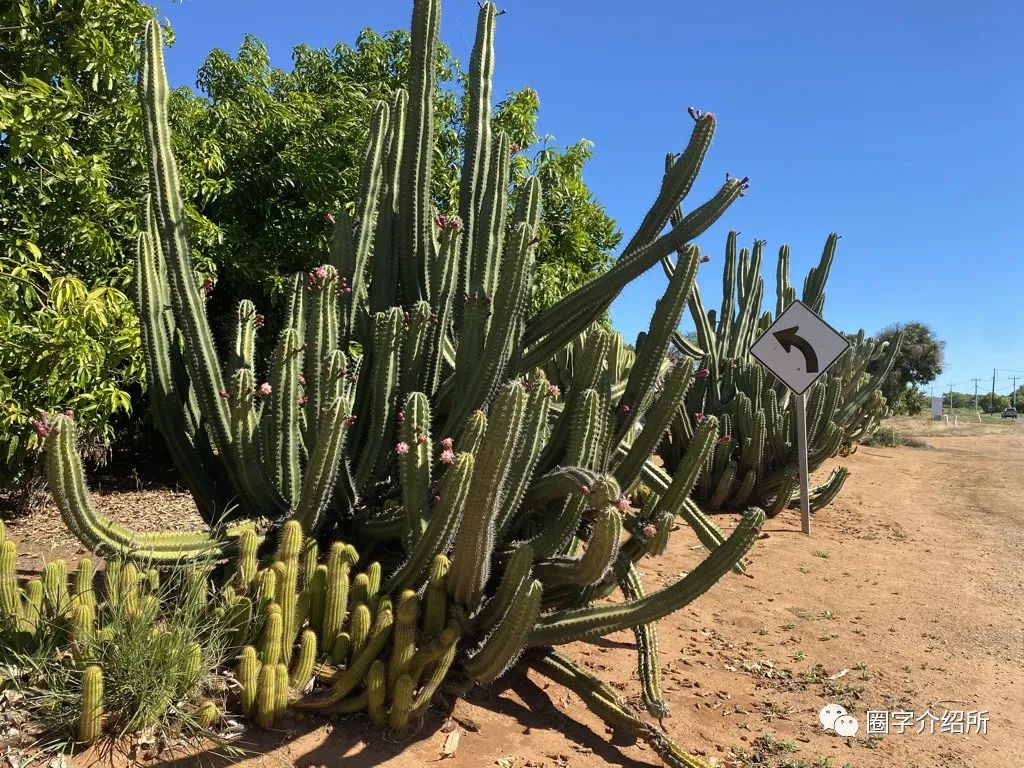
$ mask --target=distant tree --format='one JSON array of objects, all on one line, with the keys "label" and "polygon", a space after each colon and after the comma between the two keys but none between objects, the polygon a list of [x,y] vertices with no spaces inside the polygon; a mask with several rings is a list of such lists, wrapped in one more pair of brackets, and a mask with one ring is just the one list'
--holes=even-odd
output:
[{"label": "distant tree", "polygon": [[891,403],[906,400],[911,388],[931,382],[942,372],[944,343],[936,338],[930,327],[920,322],[911,322],[903,324],[892,324],[875,335],[878,341],[892,341],[901,330],[903,335],[901,345],[889,375],[880,389]]}]

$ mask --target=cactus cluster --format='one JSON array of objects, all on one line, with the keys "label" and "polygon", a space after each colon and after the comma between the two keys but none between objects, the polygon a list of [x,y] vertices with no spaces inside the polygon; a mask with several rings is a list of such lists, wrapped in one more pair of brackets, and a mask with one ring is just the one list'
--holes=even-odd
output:
[{"label": "cactus cluster", "polygon": [[[429,192],[435,128],[432,117],[439,0],[415,0],[408,86],[375,107],[355,205],[338,213],[330,262],[292,280],[282,332],[266,365],[255,357],[261,316],[250,302],[240,303],[232,342],[219,352],[192,266],[166,111],[168,91],[158,24],[147,25],[139,84],[150,171],[145,230],[139,237],[136,284],[154,418],[209,528],[201,533],[138,534],[104,517],[91,504],[74,444],[74,419],[54,416],[47,441],[48,478],[57,504],[70,529],[95,553],[166,568],[216,560],[234,565],[216,610],[229,612],[240,633],[260,632],[241,652],[239,670],[244,705],[262,725],[272,724],[284,709],[365,708],[372,720],[400,729],[423,707],[441,680],[487,684],[520,659],[573,688],[597,714],[650,743],[670,765],[697,765],[609,690],[553,648],[627,628],[636,632],[645,706],[655,718],[666,714],[658,677],[656,621],[700,596],[728,571],[741,568],[765,515],[752,508],[727,539],[689,497],[720,438],[717,418],[704,419],[668,474],[651,460],[696,379],[692,361],[669,362],[667,351],[693,290],[700,252],[690,241],[708,228],[746,189],[746,179],[728,178],[713,198],[679,215],[709,146],[716,118],[694,110],[691,141],[667,168],[657,198],[618,261],[603,275],[536,316],[526,315],[539,216],[540,187],[535,177],[510,190],[509,139],[492,127],[490,95],[497,8],[482,2],[467,86],[467,123],[458,212],[435,211]],[[629,280],[676,253],[674,276],[635,352],[595,323]],[[690,527],[710,554],[693,571],[663,589],[646,594],[635,564],[665,550],[677,517]],[[601,602],[618,589],[625,600]]]},{"label": "cactus cluster", "polygon": [[[737,249],[737,232],[730,232],[727,238],[721,311],[706,309],[696,288],[689,295],[689,310],[696,328],[696,346],[677,333],[672,339],[681,353],[699,358],[701,367],[696,385],[691,387],[657,450],[670,474],[684,463],[702,420],[712,414],[718,417],[723,435],[697,480],[693,498],[706,510],[740,511],[750,504],[763,508],[770,517],[798,500],[798,478],[794,395],[753,358],[748,348],[796,298],[796,291],[789,281],[789,247],[781,246],[778,257],[775,314],[762,310],[764,283],[761,272],[764,241],[756,241],[751,249]],[[808,457],[812,472],[828,458],[851,451],[856,441],[873,429],[886,411],[880,385],[889,372],[899,346],[899,338],[892,344],[875,342],[860,332],[835,367],[807,391]],[[834,234],[828,237],[819,264],[811,269],[803,283],[802,302],[819,314],[825,302],[825,286],[839,238]],[[840,466],[820,485],[810,490],[811,510],[820,509],[835,497],[849,473]],[[672,279],[687,262],[665,259],[662,264]]]},{"label": "cactus cluster", "polygon": [[[435,553],[422,574],[413,579],[402,565],[387,571],[380,561],[361,558],[353,545],[336,540],[323,558],[315,539],[303,537],[298,521],[285,523],[277,551],[257,562],[248,541],[231,564],[229,583],[222,589],[224,609],[243,617],[237,638],[255,638],[241,649],[236,672],[242,709],[263,727],[273,727],[288,709],[325,714],[365,713],[375,725],[401,732],[423,713],[442,683],[456,690],[497,679],[525,653],[526,663],[576,690],[586,703],[614,727],[646,740],[672,765],[699,765],[609,689],[552,649],[556,646],[632,627],[638,636],[638,661],[645,706],[659,720],[668,713],[660,685],[655,621],[700,595],[737,562],[750,545],[764,516],[754,512],[744,519],[737,532],[686,577],[651,595],[646,595],[633,561],[649,549],[628,541],[619,547],[597,541],[617,542],[616,507],[605,498],[603,522],[594,521],[594,531],[581,556],[537,561],[532,544],[522,541],[506,551],[507,561],[493,588],[474,597],[463,594],[467,587],[455,566],[462,558]],[[593,605],[593,600],[620,586],[628,601],[612,605]],[[590,494],[606,493],[614,481],[606,477],[607,489],[591,489]],[[603,569],[590,563],[598,556],[606,560]]]},{"label": "cactus cluster", "polygon": [[[64,559],[47,562],[40,576],[19,584],[15,567],[17,553],[14,541],[6,538],[4,527],[0,526],[0,650],[34,658],[34,653],[58,649],[60,667],[68,668],[80,681],[81,704],[74,732],[76,742],[86,745],[95,742],[102,733],[104,714],[104,662],[117,657],[118,628],[125,620],[143,623],[153,637],[167,631],[162,620],[164,610],[161,601],[170,597],[188,605],[204,618],[204,625],[227,609],[221,600],[211,600],[206,572],[197,569],[189,572],[172,593],[156,568],[142,569],[136,563],[110,559],[103,570],[96,573],[92,559],[82,559],[71,574]],[[194,640],[181,643],[180,652],[167,668],[179,695],[192,691],[208,671],[201,644]],[[222,709],[216,702],[204,698],[192,715],[203,728],[221,719]],[[249,631],[249,625],[239,622],[238,631]]]},{"label": "cactus cluster", "polygon": [[393,598],[381,590],[383,569],[378,561],[369,562],[359,571],[360,557],[352,545],[334,541],[322,563],[315,539],[304,539],[299,523],[292,520],[283,528],[280,546],[272,562],[256,567],[246,554],[238,560],[231,583],[226,589],[228,606],[243,606],[251,627],[260,627],[255,642],[242,647],[237,668],[242,709],[263,727],[271,727],[288,709],[337,714],[366,712],[374,723],[400,732],[427,707],[452,666],[463,629],[450,613],[446,589],[448,558],[438,554],[430,564],[423,596],[407,588]]}]

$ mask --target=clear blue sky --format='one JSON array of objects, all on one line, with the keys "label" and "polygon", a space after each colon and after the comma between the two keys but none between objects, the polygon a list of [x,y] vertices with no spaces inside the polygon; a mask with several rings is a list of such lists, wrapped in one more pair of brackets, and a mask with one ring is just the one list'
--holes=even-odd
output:
[{"label": "clear blue sky", "polygon": [[[586,137],[596,145],[585,179],[628,237],[654,198],[666,152],[684,147],[691,126],[687,105],[716,113],[720,127],[689,207],[715,190],[726,173],[751,176],[751,189],[699,243],[714,259],[703,267],[699,282],[710,304],[718,303],[725,233],[736,227],[743,241],[768,240],[769,296],[774,296],[774,254],[781,242],[792,245],[794,282],[799,286],[831,230],[843,235],[829,287],[825,318],[840,329],[876,331],[893,322],[926,321],[946,343],[947,366],[934,386],[968,391],[977,376],[987,392],[994,367],[1000,369],[996,391],[1009,391],[1011,368],[1024,378],[1024,342],[1021,294],[1024,282],[1024,110],[1020,90],[1024,75],[1024,8],[1007,0],[954,3],[949,0],[851,3],[789,2],[785,3],[576,0],[503,0],[497,40],[496,94],[529,84],[541,94],[540,130],[564,145]],[[181,5],[161,3],[179,38],[167,58],[173,84],[193,84],[195,71],[211,47],[235,53],[246,31],[267,42],[275,65],[288,68],[293,45],[350,42],[364,25],[380,31],[408,26],[411,0],[378,0],[371,2],[187,0]],[[613,322],[629,341],[644,327],[665,279],[657,268],[632,284],[612,307]],[[467,62],[476,16],[476,0],[447,0],[442,10],[442,38]]]}]

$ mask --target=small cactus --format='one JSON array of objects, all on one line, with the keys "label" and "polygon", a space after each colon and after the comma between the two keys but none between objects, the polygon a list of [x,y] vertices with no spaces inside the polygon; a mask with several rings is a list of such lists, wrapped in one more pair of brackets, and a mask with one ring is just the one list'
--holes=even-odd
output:
[{"label": "small cactus", "polygon": [[77,737],[79,742],[83,744],[91,744],[99,738],[102,729],[103,709],[103,675],[101,667],[97,665],[90,665],[85,668],[82,677],[82,707],[77,726]]}]

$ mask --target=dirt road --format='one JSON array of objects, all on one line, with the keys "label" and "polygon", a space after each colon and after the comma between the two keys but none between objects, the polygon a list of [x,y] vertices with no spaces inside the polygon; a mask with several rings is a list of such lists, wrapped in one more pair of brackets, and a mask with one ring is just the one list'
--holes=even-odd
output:
[{"label": "dirt road", "polygon": [[[766,525],[767,537],[755,544],[749,578],[731,574],[694,605],[660,622],[664,685],[673,711],[663,724],[683,746],[722,766],[784,768],[1020,768],[1024,763],[1024,493],[1021,489],[1024,429],[971,436],[929,437],[931,450],[866,448],[843,461],[852,472],[840,499],[814,518],[811,538],[800,535],[798,516],[789,512]],[[237,764],[254,768],[277,766],[417,766],[438,761],[451,768],[495,765],[516,768],[659,765],[654,753],[637,745],[611,744],[603,726],[572,695],[542,679],[513,674],[500,686],[456,705],[451,721],[435,712],[404,745],[370,732],[361,717],[326,725],[291,720],[286,730],[261,736],[254,755]],[[591,645],[575,644],[566,651],[632,697],[639,692],[630,632]],[[686,531],[678,532],[669,555],[642,563],[649,590],[690,568],[699,558]],[[842,705],[861,722],[858,736],[844,739],[821,729],[818,711],[829,702]],[[889,716],[889,734],[867,735],[867,711],[913,713]],[[458,739],[455,755],[442,759],[443,744]],[[195,765],[193,758],[163,764]]]}]

